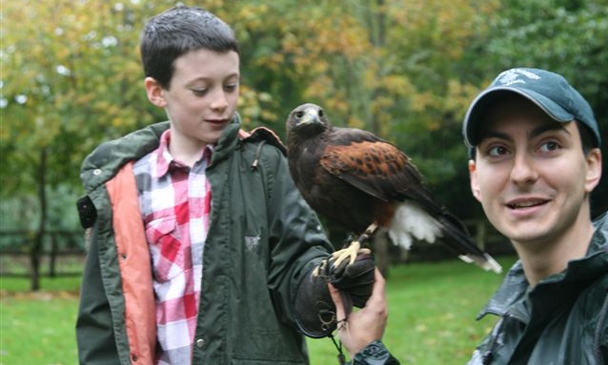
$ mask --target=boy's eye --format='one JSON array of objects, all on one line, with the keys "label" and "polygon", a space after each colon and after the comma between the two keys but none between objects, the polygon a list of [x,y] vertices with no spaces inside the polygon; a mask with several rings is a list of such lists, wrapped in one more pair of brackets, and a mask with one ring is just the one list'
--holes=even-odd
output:
[{"label": "boy's eye", "polygon": [[200,96],[205,94],[206,93],[208,89],[204,88],[206,89],[192,89],[192,92],[195,94]]}]

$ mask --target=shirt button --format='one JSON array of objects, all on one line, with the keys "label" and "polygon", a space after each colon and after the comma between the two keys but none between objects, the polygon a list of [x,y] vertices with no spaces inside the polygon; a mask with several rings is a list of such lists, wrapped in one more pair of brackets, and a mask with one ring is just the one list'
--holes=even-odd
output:
[{"label": "shirt button", "polygon": [[102,170],[100,169],[95,169],[93,172],[94,175],[100,175],[102,172]]},{"label": "shirt button", "polygon": [[199,338],[199,339],[196,340],[196,345],[198,348],[202,348],[204,345],[204,339]]}]

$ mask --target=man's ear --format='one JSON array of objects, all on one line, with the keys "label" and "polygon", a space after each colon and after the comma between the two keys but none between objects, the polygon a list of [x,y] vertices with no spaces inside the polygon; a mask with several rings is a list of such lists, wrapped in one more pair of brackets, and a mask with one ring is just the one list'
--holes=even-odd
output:
[{"label": "man's ear", "polygon": [[587,170],[585,182],[585,192],[589,193],[598,185],[602,175],[602,154],[600,148],[594,148],[587,154],[586,158],[587,166]]},{"label": "man's ear", "polygon": [[165,107],[167,103],[165,99],[164,93],[164,89],[162,87],[154,78],[150,77],[146,77],[144,81],[145,87],[149,101],[154,105],[163,108]]},{"label": "man's ear", "polygon": [[476,162],[473,160],[469,160],[468,166],[470,179],[470,185],[473,196],[479,201],[481,201],[481,195],[477,177]]}]

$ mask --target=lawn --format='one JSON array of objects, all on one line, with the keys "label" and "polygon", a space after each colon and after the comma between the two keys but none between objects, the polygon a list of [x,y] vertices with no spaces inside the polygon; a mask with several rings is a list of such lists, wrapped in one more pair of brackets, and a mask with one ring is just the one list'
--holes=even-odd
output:
[{"label": "lawn", "polygon": [[[383,340],[395,356],[404,364],[428,365],[433,364],[466,364],[473,350],[493,324],[494,319],[486,319],[478,322],[473,319],[500,283],[502,276],[482,271],[476,267],[457,261],[435,263],[417,263],[392,267],[387,283],[387,295],[389,303],[389,323]],[[77,292],[80,280],[76,277],[43,280],[41,293],[27,293],[28,279],[0,277],[0,365],[72,365],[78,363],[75,346],[74,325],[77,307]],[[312,339],[308,341],[312,365],[337,364],[337,352],[330,339]],[[515,260],[512,256],[499,259],[506,271]]]}]

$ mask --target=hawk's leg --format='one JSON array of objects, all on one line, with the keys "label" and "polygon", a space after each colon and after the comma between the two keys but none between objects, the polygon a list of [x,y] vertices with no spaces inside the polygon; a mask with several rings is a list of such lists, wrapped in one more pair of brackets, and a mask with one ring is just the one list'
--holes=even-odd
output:
[{"label": "hawk's leg", "polygon": [[343,261],[348,260],[348,264],[346,265],[350,265],[356,260],[359,253],[361,251],[368,254],[372,252],[366,248],[361,248],[361,244],[371,238],[371,237],[379,226],[375,223],[372,223],[356,240],[351,242],[347,247],[337,251],[332,254],[330,260],[333,260],[333,267],[340,267]]},{"label": "hawk's leg", "polygon": [[342,263],[344,261],[348,259],[348,264],[346,265],[351,265],[356,259],[358,254],[361,250],[368,254],[372,252],[366,248],[361,249],[361,244],[371,238],[374,233],[378,227],[376,223],[372,223],[365,231],[364,233],[359,236],[357,240],[351,242],[349,246],[343,249],[337,251],[332,254],[330,258],[334,261],[333,265],[338,268]]},{"label": "hawk's leg", "polygon": [[[378,227],[376,223],[372,223],[357,239],[353,241],[345,248],[334,252],[329,258],[325,260],[317,267],[313,273],[315,277],[331,267],[336,268],[340,267],[340,265],[348,266],[355,262],[358,254],[361,253],[370,254],[372,251],[366,248],[361,248],[361,244],[370,239]],[[347,260],[347,264],[343,262]]]}]

